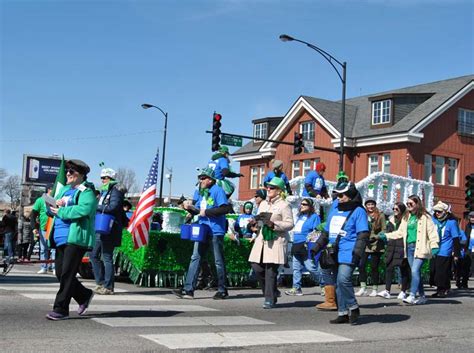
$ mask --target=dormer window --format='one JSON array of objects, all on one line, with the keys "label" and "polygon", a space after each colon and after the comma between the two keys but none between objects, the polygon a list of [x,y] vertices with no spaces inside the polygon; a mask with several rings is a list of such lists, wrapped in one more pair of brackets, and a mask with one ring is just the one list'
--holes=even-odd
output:
[{"label": "dormer window", "polygon": [[300,126],[300,131],[303,136],[303,140],[306,141],[313,141],[314,143],[315,135],[315,126],[314,122],[302,122]]},{"label": "dormer window", "polygon": [[268,123],[266,122],[262,123],[258,123],[254,124],[254,137],[257,138],[266,139],[267,137],[268,127]]},{"label": "dormer window", "polygon": [[387,99],[389,100],[384,100],[372,102],[372,125],[376,125],[387,124],[391,123],[391,113],[392,107],[391,100]]}]

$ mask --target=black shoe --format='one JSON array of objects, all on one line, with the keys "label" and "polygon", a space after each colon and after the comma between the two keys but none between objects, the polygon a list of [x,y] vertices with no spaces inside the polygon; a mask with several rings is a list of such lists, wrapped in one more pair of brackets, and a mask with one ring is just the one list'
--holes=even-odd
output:
[{"label": "black shoe", "polygon": [[220,291],[216,292],[214,296],[213,295],[213,299],[218,300],[226,299],[229,296],[227,291],[223,292],[218,292]]},{"label": "black shoe", "polygon": [[446,298],[447,296],[447,292],[445,291],[442,291],[438,292],[438,297],[441,298]]},{"label": "black shoe", "polygon": [[352,325],[356,325],[360,316],[360,310],[358,307],[357,309],[351,310],[350,311],[349,323]]},{"label": "black shoe", "polygon": [[173,290],[173,294],[175,294],[178,298],[183,299],[194,299],[194,293],[191,291],[187,291],[183,289],[175,289],[177,290]]},{"label": "black shoe", "polygon": [[349,316],[347,315],[342,315],[344,316],[339,316],[335,319],[330,321],[331,324],[342,324],[349,323]]},{"label": "black shoe", "polygon": [[276,292],[276,297],[281,297],[282,296],[281,291],[277,289]]}]

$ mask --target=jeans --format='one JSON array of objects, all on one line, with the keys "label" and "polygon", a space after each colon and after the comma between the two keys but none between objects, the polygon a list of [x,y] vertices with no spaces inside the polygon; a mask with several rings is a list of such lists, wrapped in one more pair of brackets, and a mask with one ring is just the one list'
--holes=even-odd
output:
[{"label": "jeans", "polygon": [[423,287],[423,283],[421,277],[421,268],[425,260],[420,258],[415,258],[414,256],[416,245],[415,243],[407,244],[407,256],[408,260],[411,270],[411,278],[412,276],[410,291],[411,295],[415,297],[417,292],[418,292],[421,297],[425,295]]},{"label": "jeans", "polygon": [[314,261],[306,256],[302,255],[293,255],[293,288],[297,289],[301,289],[302,272],[306,268],[310,272],[311,276],[315,279],[320,283],[320,273],[318,267],[314,262]]},{"label": "jeans", "polygon": [[336,282],[337,272],[337,268],[331,268],[325,269],[321,268],[321,275],[324,285],[331,286],[335,286]]},{"label": "jeans", "polygon": [[99,234],[96,234],[96,240],[95,245],[90,255],[90,258],[95,279],[96,285],[101,285],[108,289],[113,290],[114,286],[114,281],[115,271],[113,261],[113,255],[114,247],[112,241],[105,241],[101,239]]},{"label": "jeans", "polygon": [[4,255],[8,260],[14,257],[14,252],[13,237],[14,233],[10,232],[9,233],[5,233],[4,238]]},{"label": "jeans", "polygon": [[[201,260],[206,254],[210,246],[210,241],[205,243],[199,242],[195,242],[193,252],[186,277],[184,288],[185,291],[194,291],[196,287],[200,266]],[[218,282],[218,291],[225,293],[226,289],[225,285],[226,277],[225,263],[223,247],[223,236],[212,236],[212,243]]]},{"label": "jeans", "polygon": [[[39,236],[40,244],[39,242],[40,254],[40,260],[43,260],[41,261],[52,259],[50,260],[55,260],[55,249],[49,249],[47,239],[45,239],[44,235],[46,231],[44,230],[39,230]],[[42,269],[54,269],[54,262],[50,264],[42,263],[41,266]]]},{"label": "jeans", "polygon": [[348,315],[350,310],[358,309],[358,304],[355,297],[352,281],[352,277],[355,267],[351,265],[345,264],[339,264],[337,274],[337,283],[336,290],[338,310],[338,316]]}]

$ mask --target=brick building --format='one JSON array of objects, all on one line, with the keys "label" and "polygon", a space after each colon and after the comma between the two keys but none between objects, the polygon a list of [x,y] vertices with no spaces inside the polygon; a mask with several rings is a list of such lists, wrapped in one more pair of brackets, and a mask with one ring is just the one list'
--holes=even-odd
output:
[{"label": "brick building", "polygon": [[[433,182],[435,186],[435,197],[451,203],[457,215],[462,215],[464,208],[464,179],[467,174],[474,172],[474,74],[350,99],[346,100],[345,141],[345,151],[344,170],[356,182],[373,172],[381,171]],[[338,148],[340,143],[341,102],[300,95],[284,117],[272,117],[253,120],[253,136],[282,141],[293,142],[295,132],[302,132],[304,140],[314,142],[314,147]],[[239,199],[251,199],[270,167],[270,161],[275,158],[284,161],[284,170],[290,179],[308,173],[319,160],[327,164],[326,179],[334,180],[338,171],[339,155],[333,152],[317,150],[294,155],[292,146],[273,143],[252,141],[233,153],[233,160],[240,163],[240,172],[246,176],[240,179]]]}]

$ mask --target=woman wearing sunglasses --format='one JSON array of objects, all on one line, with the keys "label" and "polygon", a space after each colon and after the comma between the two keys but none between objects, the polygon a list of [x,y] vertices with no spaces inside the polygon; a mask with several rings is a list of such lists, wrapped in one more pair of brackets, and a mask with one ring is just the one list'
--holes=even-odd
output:
[{"label": "woman wearing sunglasses", "polygon": [[[352,280],[354,270],[358,265],[368,243],[369,233],[369,229],[367,213],[362,205],[362,199],[353,182],[339,182],[333,191],[336,193],[338,202],[336,207],[331,209],[324,230],[313,251],[317,253],[333,239],[335,239],[334,244],[337,256],[337,269],[333,269],[336,276],[336,289],[338,317],[330,322],[332,324],[338,324],[349,323],[353,325],[357,324],[360,314],[359,307],[355,295]],[[329,279],[323,277],[327,287]]]},{"label": "woman wearing sunglasses", "polygon": [[[406,294],[410,281],[410,268],[408,261],[405,257],[404,245],[403,238],[397,239],[389,239],[387,245],[385,255],[386,270],[385,275],[385,290],[378,293],[378,296],[388,299],[391,298],[390,292],[394,273],[396,267],[400,267],[401,279],[401,291],[398,296],[398,299],[402,300],[406,298]],[[399,229],[401,222],[406,211],[406,206],[400,202],[394,205],[393,210],[393,214],[389,219],[386,230],[390,232]]]},{"label": "woman wearing sunglasses", "polygon": [[274,177],[270,182],[266,183],[267,193],[267,199],[260,203],[256,220],[251,221],[250,226],[252,231],[258,234],[254,242],[249,258],[249,260],[260,284],[265,298],[263,306],[264,309],[270,309],[274,307],[277,301],[277,275],[279,266],[284,264],[287,255],[288,233],[293,227],[293,215],[289,204],[284,200],[286,187],[284,181],[278,177]]},{"label": "woman wearing sunglasses", "polygon": [[457,219],[451,212],[448,204],[439,201],[433,208],[434,213],[433,220],[437,230],[440,239],[439,248],[439,252],[433,260],[434,280],[437,290],[431,297],[445,298],[450,288],[451,271],[453,259],[456,264],[460,256],[460,232]]},{"label": "woman wearing sunglasses", "polygon": [[292,254],[293,276],[293,285],[291,289],[285,292],[285,294],[293,296],[302,296],[303,294],[301,287],[302,273],[304,269],[308,270],[313,277],[319,281],[319,273],[317,265],[308,255],[306,244],[308,234],[315,230],[321,224],[319,215],[315,213],[314,205],[310,198],[304,198],[301,202],[298,215],[293,231],[293,244],[291,250]]},{"label": "woman wearing sunglasses", "polygon": [[[425,304],[427,300],[424,293],[423,284],[421,277],[421,269],[424,261],[437,254],[439,250],[439,238],[434,224],[429,213],[425,209],[421,200],[417,195],[411,195],[406,203],[408,212],[403,217],[398,230],[385,234],[381,233],[379,236],[383,238],[394,239],[403,239],[405,255],[407,257],[411,270],[411,282],[410,295],[402,301],[408,304]],[[418,292],[419,298],[415,299]]]}]

